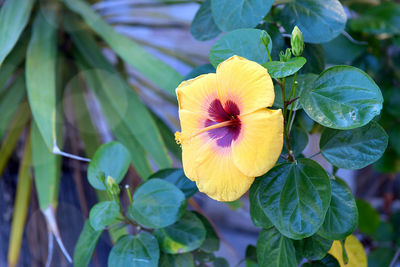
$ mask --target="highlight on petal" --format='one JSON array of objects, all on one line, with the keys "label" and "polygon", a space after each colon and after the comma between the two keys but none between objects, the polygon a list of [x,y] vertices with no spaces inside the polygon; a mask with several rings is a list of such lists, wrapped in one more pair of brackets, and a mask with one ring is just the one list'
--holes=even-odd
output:
[{"label": "highlight on petal", "polygon": [[242,114],[246,114],[259,109],[272,106],[275,98],[273,83],[267,70],[257,63],[238,56],[233,56],[226,60],[219,65],[216,72],[217,82],[217,87],[218,95],[222,102],[224,103],[230,100],[238,103]]},{"label": "highlight on petal", "polygon": [[248,176],[261,176],[274,166],[278,159],[283,146],[283,118],[281,110],[276,110],[262,109],[250,114],[240,117],[241,123],[242,124],[239,138],[233,142],[232,146],[233,160],[237,168],[243,173]]}]

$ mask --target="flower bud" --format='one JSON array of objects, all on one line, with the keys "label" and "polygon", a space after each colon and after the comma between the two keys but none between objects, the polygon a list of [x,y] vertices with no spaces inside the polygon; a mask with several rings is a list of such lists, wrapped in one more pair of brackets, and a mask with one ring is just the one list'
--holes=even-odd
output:
[{"label": "flower bud", "polygon": [[295,26],[292,32],[291,37],[291,43],[292,51],[293,55],[297,57],[302,55],[304,48],[304,43],[302,33],[298,27],[296,26]]},{"label": "flower bud", "polygon": [[260,33],[260,38],[261,42],[266,48],[267,50],[268,48],[268,46],[271,40],[270,41],[270,37],[266,31],[262,30],[261,35]]},{"label": "flower bud", "polygon": [[120,194],[120,190],[119,186],[115,180],[110,176],[108,176],[107,179],[107,191],[108,191],[113,195],[119,196],[118,195]]},{"label": "flower bud", "polygon": [[291,56],[291,49],[289,48],[287,48],[284,54],[282,50],[279,55],[280,59],[280,61],[284,62],[288,62],[286,61],[290,60]]}]

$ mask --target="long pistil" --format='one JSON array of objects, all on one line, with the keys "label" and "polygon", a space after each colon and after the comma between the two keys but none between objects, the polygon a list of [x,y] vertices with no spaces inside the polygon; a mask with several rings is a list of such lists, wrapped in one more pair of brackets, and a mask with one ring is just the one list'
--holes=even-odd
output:
[{"label": "long pistil", "polygon": [[203,128],[195,133],[187,137],[183,137],[181,133],[182,132],[176,132],[175,135],[175,140],[177,144],[182,144],[186,139],[190,139],[189,140],[205,132],[215,129],[224,127],[229,126],[235,123],[234,121],[230,120],[228,121],[226,121],[211,125],[207,127]]}]

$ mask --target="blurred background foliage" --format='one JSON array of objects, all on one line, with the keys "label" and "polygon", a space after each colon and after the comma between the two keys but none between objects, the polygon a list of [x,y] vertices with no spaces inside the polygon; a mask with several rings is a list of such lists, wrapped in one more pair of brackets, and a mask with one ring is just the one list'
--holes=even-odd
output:
[{"label": "blurred background foliage", "polygon": [[[65,0],[61,1],[7,0],[1,2],[0,19],[0,165],[2,201],[0,256],[0,264],[28,266],[42,266],[50,261],[53,254],[53,266],[68,266],[68,251],[73,251],[84,220],[89,217],[89,209],[97,200],[106,200],[104,192],[92,190],[86,178],[87,161],[102,143],[117,139],[128,149],[132,163],[122,183],[134,188],[158,169],[180,167],[180,148],[175,144],[173,133],[178,127],[175,88],[182,80],[213,71],[219,59],[208,57],[209,50],[218,48],[220,34],[239,28],[255,28],[267,30],[273,41],[272,57],[277,60],[279,51],[289,47],[291,30],[295,24],[307,27],[325,15],[324,10],[313,9],[313,0],[283,0],[269,1],[268,9],[252,11],[260,13],[264,20],[237,20],[234,24],[225,6],[212,11],[223,13],[216,22],[211,15],[211,1],[165,0],[129,0],[99,1]],[[384,96],[383,111],[377,120],[389,134],[389,147],[379,161],[358,171],[338,173],[347,181],[358,200],[359,222],[357,233],[368,253],[369,266],[388,266],[400,246],[400,218],[399,185],[400,159],[400,5],[394,1],[366,0],[345,0],[340,2],[347,16],[346,24],[332,20],[329,34],[317,35],[322,29],[304,33],[306,66],[301,70],[306,75],[319,74],[329,66],[345,64],[355,66],[367,72],[380,87]],[[299,110],[294,130],[296,134],[295,152],[309,156],[316,153],[315,159],[331,168],[319,153],[318,142],[323,126],[313,123],[304,112]],[[198,193],[189,204],[196,209],[223,210],[227,206],[235,211],[232,220],[245,218],[251,226],[246,197],[241,201],[225,204],[211,204]],[[110,236],[102,235],[93,260],[95,266],[103,266],[112,242],[125,232],[111,231]],[[230,228],[217,212],[210,212],[223,236],[233,234],[236,226],[243,230],[247,225],[232,224],[231,232],[221,229],[221,225]],[[254,243],[258,232],[251,230],[243,243]],[[254,255],[250,246],[246,253],[248,267],[252,264]],[[226,255],[234,255],[232,247],[223,237]],[[245,257],[242,250],[231,262],[236,262]],[[78,160],[62,157],[66,153],[79,156]],[[123,192],[122,201],[128,202],[127,194]],[[312,9],[311,16],[300,17]],[[293,16],[293,10],[297,10],[299,17]]]}]

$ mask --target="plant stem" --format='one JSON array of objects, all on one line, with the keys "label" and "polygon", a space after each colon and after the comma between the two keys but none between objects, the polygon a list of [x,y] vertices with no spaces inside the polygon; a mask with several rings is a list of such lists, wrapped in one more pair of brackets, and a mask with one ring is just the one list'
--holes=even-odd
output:
[{"label": "plant stem", "polygon": [[[290,95],[289,99],[294,99],[294,98],[296,94],[297,85],[296,83],[297,71],[294,75],[292,86],[291,90],[289,95]],[[289,135],[290,135],[291,127],[292,117],[294,106],[294,104],[295,100],[293,101],[291,101],[291,106],[289,114],[288,125],[287,124],[288,130],[287,128],[288,134]]]},{"label": "plant stem", "polygon": [[[288,152],[288,155],[287,160],[291,162],[295,162],[295,158],[292,152],[290,142],[290,138],[289,134],[287,130],[288,129],[287,124],[290,123],[287,119],[287,105],[284,104],[283,111],[284,123],[284,139],[286,148]],[[285,78],[283,78],[281,83],[279,83],[282,93],[282,102],[285,103],[286,99],[285,90]]]}]

